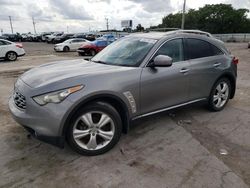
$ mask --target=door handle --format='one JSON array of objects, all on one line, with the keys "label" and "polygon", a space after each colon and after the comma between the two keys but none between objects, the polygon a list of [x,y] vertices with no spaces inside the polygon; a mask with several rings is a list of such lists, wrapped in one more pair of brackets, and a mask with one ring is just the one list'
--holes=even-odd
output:
[{"label": "door handle", "polygon": [[188,69],[184,68],[180,70],[180,73],[184,73],[183,74],[188,72],[190,70]]},{"label": "door handle", "polygon": [[222,64],[220,63],[214,63],[214,65],[213,65],[215,68],[220,66]]}]

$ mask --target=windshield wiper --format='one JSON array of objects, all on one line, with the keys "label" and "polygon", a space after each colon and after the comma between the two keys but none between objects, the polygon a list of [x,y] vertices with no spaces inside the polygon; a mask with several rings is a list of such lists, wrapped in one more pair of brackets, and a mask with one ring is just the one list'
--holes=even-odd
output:
[{"label": "windshield wiper", "polygon": [[101,60],[97,61],[91,61],[93,62],[103,64],[109,64],[103,61],[99,61]]}]

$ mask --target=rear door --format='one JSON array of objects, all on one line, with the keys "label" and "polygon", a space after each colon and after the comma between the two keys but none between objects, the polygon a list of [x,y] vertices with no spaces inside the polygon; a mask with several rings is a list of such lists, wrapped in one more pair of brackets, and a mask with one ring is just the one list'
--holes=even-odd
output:
[{"label": "rear door", "polygon": [[170,56],[173,60],[172,66],[168,67],[153,67],[155,68],[147,67],[143,68],[141,79],[141,113],[143,114],[162,109],[172,106],[187,102],[188,98],[189,76],[188,69],[189,71],[189,62],[184,60],[183,39],[174,39],[164,43],[152,58],[153,59],[158,55],[166,55]]},{"label": "rear door", "polygon": [[203,98],[207,98],[209,95],[212,87],[214,83],[223,70],[224,65],[225,61],[224,53],[219,49],[215,46],[207,41],[199,39],[191,38],[186,38],[185,41],[187,58],[189,59],[190,63],[190,70],[189,74],[190,78],[189,100],[193,100]]}]

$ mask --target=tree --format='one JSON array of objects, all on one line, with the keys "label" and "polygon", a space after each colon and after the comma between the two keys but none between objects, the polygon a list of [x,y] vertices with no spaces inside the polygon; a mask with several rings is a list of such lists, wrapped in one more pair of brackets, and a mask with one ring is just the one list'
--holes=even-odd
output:
[{"label": "tree", "polygon": [[[185,18],[185,29],[198,29],[212,33],[245,33],[250,32],[250,19],[247,17],[248,9],[233,9],[232,5],[226,4],[217,4],[215,5],[207,5],[197,10],[191,9],[186,13]],[[182,13],[178,13],[174,14],[170,14],[162,18],[162,24],[158,25],[158,27],[163,28],[180,28],[181,22]]]},{"label": "tree", "polygon": [[138,24],[136,27],[136,31],[140,32],[143,31],[144,31],[144,26],[143,28],[141,24]]}]

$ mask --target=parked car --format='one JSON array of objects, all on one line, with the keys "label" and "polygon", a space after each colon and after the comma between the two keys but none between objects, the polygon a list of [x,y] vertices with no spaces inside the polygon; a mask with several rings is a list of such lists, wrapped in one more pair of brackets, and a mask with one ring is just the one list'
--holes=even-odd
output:
[{"label": "parked car", "polygon": [[67,52],[70,51],[76,51],[81,45],[85,44],[89,44],[91,42],[85,39],[77,38],[73,38],[75,39],[69,39],[65,41],[62,43],[57,44],[54,46],[54,50],[58,52],[61,51]]},{"label": "parked car", "polygon": [[89,55],[93,56],[95,55],[102,50],[112,42],[106,41],[108,40],[99,39],[89,43],[85,43],[80,46],[80,49],[79,47],[77,51],[79,55],[80,56]]},{"label": "parked car", "polygon": [[9,101],[9,107],[14,119],[23,126],[37,138],[63,148],[65,139],[72,149],[83,155],[96,155],[104,153],[114,147],[119,140],[122,132],[128,132],[131,121],[175,108],[202,101],[206,102],[210,110],[215,111],[223,110],[229,100],[234,97],[236,85],[238,59],[230,55],[224,44],[213,38],[198,34],[176,33],[166,32],[168,33],[150,33],[132,34],[114,42],[88,61],[81,59],[48,64],[32,69],[20,76],[15,84],[15,90]]},{"label": "parked car", "polygon": [[0,58],[5,59],[9,61],[15,61],[17,58],[18,57],[25,55],[25,52],[21,43],[15,43],[7,40],[1,39],[0,40]]},{"label": "parked car", "polygon": [[106,34],[101,37],[99,38],[102,39],[106,40],[110,42],[114,42],[116,39],[114,35],[110,34]]},{"label": "parked car", "polygon": [[43,32],[42,34],[41,32],[41,37],[43,42],[45,42],[47,38],[47,36],[52,35],[54,33],[52,32]]},{"label": "parked car", "polygon": [[82,33],[79,33],[75,34],[71,37],[74,38],[81,38],[86,39],[86,34]]},{"label": "parked car", "polygon": [[17,34],[3,34],[1,37],[1,39],[3,39],[14,42],[21,41],[21,35]]},{"label": "parked car", "polygon": [[63,33],[54,33],[50,35],[47,35],[45,38],[45,39],[47,43],[53,43],[55,38],[63,35]]},{"label": "parked car", "polygon": [[53,43],[58,44],[56,43],[61,43],[73,37],[74,34],[63,34],[63,35],[55,37],[53,41]]},{"label": "parked car", "polygon": [[96,40],[96,36],[93,34],[87,34],[85,38],[86,39],[90,41],[92,41]]}]

